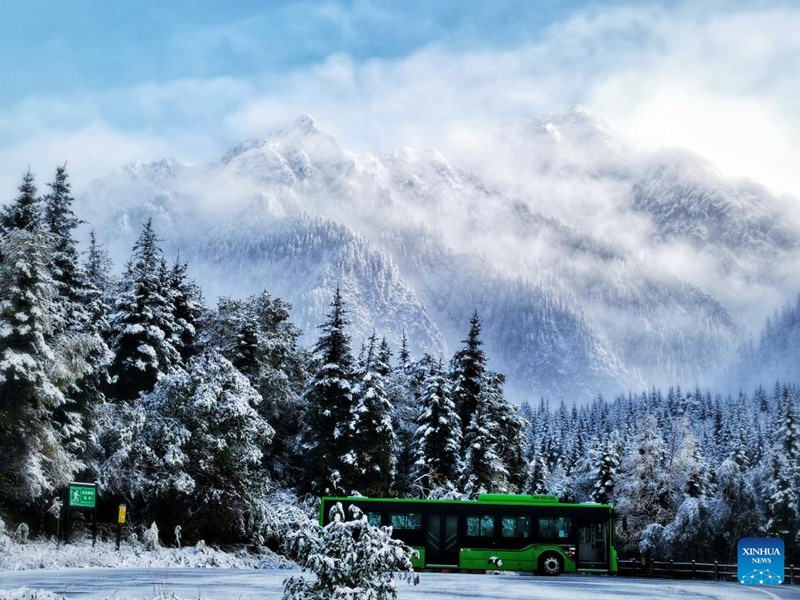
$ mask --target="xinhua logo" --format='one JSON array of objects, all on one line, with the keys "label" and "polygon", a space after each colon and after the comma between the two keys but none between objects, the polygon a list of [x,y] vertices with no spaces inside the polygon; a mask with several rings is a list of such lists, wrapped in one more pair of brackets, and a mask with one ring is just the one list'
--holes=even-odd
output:
[{"label": "xinhua logo", "polygon": [[785,569],[784,558],[784,542],[777,538],[743,538],[738,543],[738,579],[741,584],[750,585],[778,585],[783,582]]}]

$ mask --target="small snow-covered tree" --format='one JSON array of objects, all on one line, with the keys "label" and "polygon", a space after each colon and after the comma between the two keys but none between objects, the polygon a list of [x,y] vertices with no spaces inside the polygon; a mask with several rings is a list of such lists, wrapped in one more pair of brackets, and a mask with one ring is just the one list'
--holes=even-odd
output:
[{"label": "small snow-covered tree", "polygon": [[414,573],[411,561],[415,551],[399,540],[391,538],[391,528],[371,526],[361,510],[354,506],[349,507],[352,518],[348,521],[340,503],[331,508],[330,523],[323,527],[314,522],[309,522],[308,526],[288,535],[286,551],[305,571],[310,571],[316,577],[308,581],[302,576],[291,577],[285,581],[284,600],[392,600],[397,598],[396,573],[400,573],[400,578],[416,584],[418,580]]}]

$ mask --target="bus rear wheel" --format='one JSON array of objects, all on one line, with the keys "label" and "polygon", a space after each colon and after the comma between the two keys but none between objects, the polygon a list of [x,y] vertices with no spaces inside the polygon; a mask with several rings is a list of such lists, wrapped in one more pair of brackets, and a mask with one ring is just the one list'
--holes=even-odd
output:
[{"label": "bus rear wheel", "polygon": [[538,572],[540,575],[551,576],[556,576],[563,572],[563,560],[556,552],[546,552],[540,556],[538,563]]}]

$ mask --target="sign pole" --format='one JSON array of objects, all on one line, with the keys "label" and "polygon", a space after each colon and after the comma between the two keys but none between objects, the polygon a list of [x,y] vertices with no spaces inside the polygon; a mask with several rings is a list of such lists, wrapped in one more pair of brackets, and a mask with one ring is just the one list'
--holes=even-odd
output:
[{"label": "sign pole", "polygon": [[70,482],[67,494],[66,512],[65,535],[65,543],[69,543],[70,524],[69,516],[72,509],[77,508],[83,509],[88,508],[93,509],[93,546],[95,545],[96,539],[96,511],[97,483],[90,483]]},{"label": "sign pole", "polygon": [[69,544],[70,515],[70,505],[69,490],[68,488],[66,501],[64,507],[65,518],[64,521],[64,530],[63,534],[64,538],[64,543]]},{"label": "sign pole", "polygon": [[118,511],[117,527],[116,536],[116,550],[119,551],[120,547],[121,536],[122,526],[126,521],[126,511],[127,507],[126,504],[120,504]]},{"label": "sign pole", "polygon": [[92,547],[95,547],[97,536],[97,509],[96,504],[93,510],[92,538]]}]

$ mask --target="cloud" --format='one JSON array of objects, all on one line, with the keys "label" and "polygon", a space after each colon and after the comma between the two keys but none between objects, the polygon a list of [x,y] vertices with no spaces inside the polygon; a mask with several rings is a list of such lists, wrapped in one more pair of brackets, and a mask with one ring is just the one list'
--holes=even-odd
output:
[{"label": "cloud", "polygon": [[[685,146],[710,158],[727,173],[753,177],[780,191],[800,196],[800,174],[800,120],[795,101],[800,93],[800,82],[793,75],[798,72],[800,10],[779,3],[750,9],[747,4],[701,3],[601,6],[583,9],[543,30],[537,24],[525,40],[515,23],[513,43],[489,43],[485,30],[473,44],[442,30],[435,18],[423,19],[420,28],[430,36],[427,46],[402,56],[380,52],[374,41],[361,47],[357,43],[359,29],[377,23],[389,29],[395,51],[401,23],[396,13],[378,10],[372,3],[357,2],[350,6],[328,2],[314,10],[315,32],[325,31],[330,49],[345,48],[313,64],[276,71],[271,57],[259,71],[257,58],[269,36],[256,19],[199,30],[181,29],[172,37],[173,61],[196,52],[199,61],[219,60],[220,47],[247,64],[230,77],[177,79],[166,83],[149,83],[97,93],[27,100],[0,115],[0,154],[21,164],[49,153],[38,147],[70,149],[60,138],[87,140],[86,131],[97,130],[118,148],[108,156],[129,158],[128,151],[157,152],[192,161],[212,160],[240,138],[261,135],[284,126],[300,113],[312,113],[320,127],[339,137],[346,146],[381,154],[402,146],[438,147],[447,156],[474,160],[484,149],[485,131],[581,103],[601,113],[638,144]],[[280,20],[294,22],[305,6],[291,3],[279,11]],[[475,19],[463,22],[452,31],[476,31]],[[202,68],[187,63],[186,73],[204,72]],[[324,47],[315,46],[313,55],[323,55]]]}]

